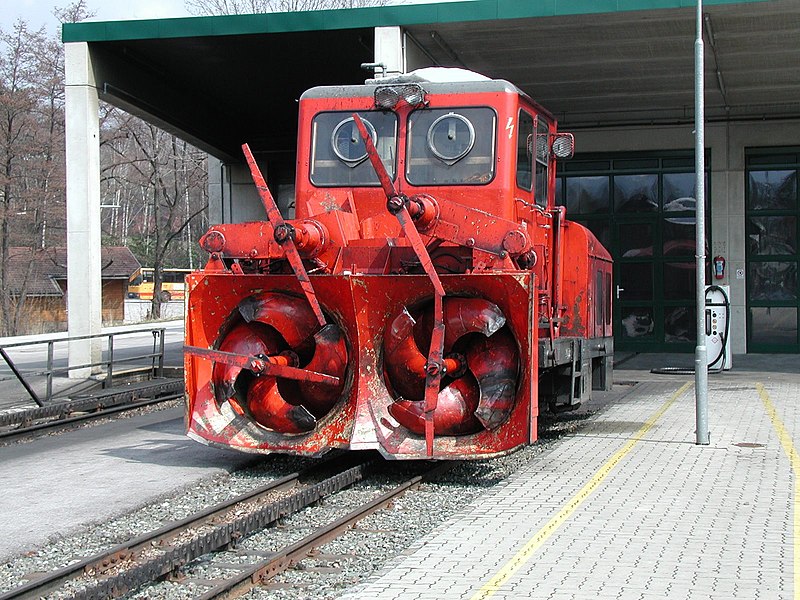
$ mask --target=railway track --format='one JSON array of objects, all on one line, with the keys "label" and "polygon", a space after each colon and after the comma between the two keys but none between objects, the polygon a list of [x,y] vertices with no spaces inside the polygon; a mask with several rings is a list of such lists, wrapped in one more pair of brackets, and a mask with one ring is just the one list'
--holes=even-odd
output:
[{"label": "railway track", "polygon": [[[181,568],[206,555],[231,549],[247,537],[279,521],[377,474],[373,461],[355,463],[354,456],[338,458],[334,473],[334,461],[328,461],[303,473],[294,473],[240,496],[209,508],[180,521],[143,535],[25,584],[0,596],[0,600],[39,598],[52,595],[77,599],[115,598],[165,578],[175,578]],[[217,570],[225,575],[192,582],[203,589],[197,597],[210,599],[235,597],[289,568],[316,548],[346,531],[356,522],[378,510],[434,473],[451,466],[432,466],[425,463],[418,465],[417,472],[343,516],[336,517],[310,534],[278,550],[241,552],[238,564],[225,563]]]},{"label": "railway track", "polygon": [[183,397],[183,380],[171,379],[144,383],[147,385],[132,385],[103,392],[95,396],[88,396],[22,411],[0,414],[0,442],[12,441],[30,436],[34,434],[54,432],[78,424],[101,419],[122,412],[145,407]]}]

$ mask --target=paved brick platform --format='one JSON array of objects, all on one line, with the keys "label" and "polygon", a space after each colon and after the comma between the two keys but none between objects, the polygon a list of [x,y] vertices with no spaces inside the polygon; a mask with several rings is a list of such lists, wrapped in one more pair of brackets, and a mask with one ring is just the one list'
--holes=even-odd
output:
[{"label": "paved brick platform", "polygon": [[473,505],[410,549],[405,558],[344,597],[386,599],[638,599],[768,599],[799,598],[800,498],[800,460],[794,447],[800,442],[800,357],[783,357],[782,373],[775,363],[709,377],[710,446],[695,445],[695,405],[693,376],[657,376],[645,370],[617,370],[614,379],[640,381],[631,391],[593,415],[579,431],[560,440],[504,486],[476,500]]}]

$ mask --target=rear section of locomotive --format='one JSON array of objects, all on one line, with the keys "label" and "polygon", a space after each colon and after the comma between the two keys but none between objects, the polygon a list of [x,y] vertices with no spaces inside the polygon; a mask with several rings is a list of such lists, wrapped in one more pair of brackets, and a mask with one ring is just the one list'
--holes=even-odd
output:
[{"label": "rear section of locomotive", "polygon": [[557,132],[555,119],[509,82],[484,79],[451,83],[397,79],[352,86],[312,88],[301,97],[294,219],[282,217],[247,145],[243,148],[265,209],[264,221],[212,226],[200,241],[210,257],[204,269],[188,276],[186,339],[187,430],[190,436],[205,443],[251,452],[320,455],[333,449],[376,449],[390,459],[469,459],[498,455],[536,440],[539,409],[569,410],[611,384],[611,259],[590,231],[568,220],[554,201],[556,160],[572,156],[573,136]]}]

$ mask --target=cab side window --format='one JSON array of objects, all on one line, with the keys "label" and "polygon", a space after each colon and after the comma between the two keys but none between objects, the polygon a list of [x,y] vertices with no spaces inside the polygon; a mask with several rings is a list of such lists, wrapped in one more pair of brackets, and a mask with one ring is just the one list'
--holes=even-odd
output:
[{"label": "cab side window", "polygon": [[549,134],[549,123],[540,116],[539,116],[536,123],[535,164],[535,194],[534,199],[537,205],[543,208],[547,207],[547,196],[549,176],[549,163],[550,157]]},{"label": "cab side window", "polygon": [[532,167],[533,161],[532,152],[534,133],[534,120],[533,116],[520,109],[518,120],[517,153],[516,180],[517,186],[529,192],[532,187]]}]

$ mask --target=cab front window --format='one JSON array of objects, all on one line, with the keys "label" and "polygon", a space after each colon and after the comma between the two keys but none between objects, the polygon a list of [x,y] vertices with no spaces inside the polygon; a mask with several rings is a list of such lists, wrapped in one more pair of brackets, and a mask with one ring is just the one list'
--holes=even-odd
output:
[{"label": "cab front window", "polygon": [[484,185],[494,178],[496,123],[496,114],[491,108],[423,109],[412,112],[408,121],[406,179],[413,185]]},{"label": "cab front window", "polygon": [[[351,112],[325,112],[315,115],[312,124],[310,179],[315,186],[324,187],[355,186],[379,186],[379,180],[368,158],[365,144],[360,134]],[[374,111],[357,112],[364,124],[390,177],[394,178],[396,170],[397,118],[393,113]]]}]

